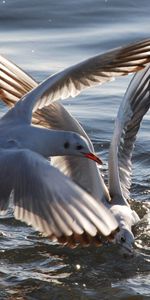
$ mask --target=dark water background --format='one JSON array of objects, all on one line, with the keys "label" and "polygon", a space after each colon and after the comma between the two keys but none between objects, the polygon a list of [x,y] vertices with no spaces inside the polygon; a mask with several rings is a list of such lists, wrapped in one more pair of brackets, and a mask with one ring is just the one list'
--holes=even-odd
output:
[{"label": "dark water background", "polygon": [[[122,258],[116,247],[103,247],[99,249],[82,249],[70,250],[53,243],[41,237],[30,228],[15,220],[10,213],[0,219],[0,299],[26,299],[30,300],[37,299],[69,299],[73,300],[82,299],[127,299],[133,300],[150,299],[150,215],[148,211],[150,200],[150,150],[149,143],[150,113],[145,116],[136,144],[134,153],[133,180],[131,196],[134,200],[132,204],[142,217],[147,211],[147,214],[136,230],[136,256],[130,260]],[[150,0],[123,1],[119,0],[42,0],[0,0],[0,53],[14,61],[35,78],[39,81],[59,70],[93,55],[123,44],[150,36]],[[104,162],[104,174],[107,181],[107,161],[108,149],[113,129],[114,120],[120,102],[131,78],[130,76],[91,90],[86,91],[76,99],[65,101],[66,106],[81,123],[87,131],[94,143],[97,152],[101,155]]]}]

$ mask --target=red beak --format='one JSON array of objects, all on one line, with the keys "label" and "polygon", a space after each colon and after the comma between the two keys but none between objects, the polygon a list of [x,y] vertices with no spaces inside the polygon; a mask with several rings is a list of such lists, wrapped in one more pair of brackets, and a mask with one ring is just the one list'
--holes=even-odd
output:
[{"label": "red beak", "polygon": [[85,157],[94,161],[97,162],[97,163],[102,165],[103,163],[101,159],[97,156],[95,154],[88,152],[90,153],[86,153],[82,152]]}]

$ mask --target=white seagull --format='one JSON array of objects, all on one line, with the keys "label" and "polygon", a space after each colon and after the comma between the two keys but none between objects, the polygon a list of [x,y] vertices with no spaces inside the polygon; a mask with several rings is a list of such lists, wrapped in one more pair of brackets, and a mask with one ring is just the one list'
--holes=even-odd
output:
[{"label": "white seagull", "polygon": [[[132,211],[127,201],[129,194],[132,150],[136,134],[143,116],[149,108],[149,83],[148,78],[149,68],[139,72],[134,78],[121,104],[116,121],[116,125],[110,149],[109,162],[109,192],[95,163],[80,157],[79,152],[83,146],[89,150],[93,152],[93,145],[78,121],[72,117],[62,105],[54,100],[79,94],[82,89],[110,80],[115,76],[124,75],[138,70],[145,66],[150,60],[150,40],[145,40],[95,57],[69,68],[50,77],[38,86],[36,82],[15,65],[3,57],[0,57],[1,80],[0,85],[0,91],[1,99],[9,106],[16,106],[2,118],[0,126],[1,136],[1,170],[7,162],[3,172],[8,172],[1,180],[1,187],[4,194],[1,209],[6,209],[8,205],[8,198],[12,189],[14,189],[15,216],[33,226],[37,229],[63,242],[67,242],[72,245],[78,242],[88,244],[92,242],[100,242],[99,231],[102,235],[111,237],[111,233],[117,229],[117,221],[121,231],[115,235],[117,242],[130,252],[134,239],[131,228],[139,219],[136,212]],[[51,129],[74,132],[78,133],[78,152],[72,145],[72,133],[69,141],[65,131],[65,141],[57,136],[54,132],[34,127],[30,125],[32,114],[32,110],[36,111],[31,122]],[[51,157],[52,164],[60,169],[67,177],[51,166],[42,156],[48,157],[53,155],[64,155],[62,156]],[[55,147],[50,151],[52,139],[59,141],[57,151]],[[69,177],[91,195],[95,200],[67,178]],[[11,181],[11,186],[6,196],[6,188]],[[51,134],[52,138],[47,140],[45,145],[45,137]],[[42,181],[42,189],[38,189],[38,183]],[[94,205],[99,205],[98,211],[94,211]],[[76,206],[70,212],[70,205]],[[101,225],[95,222],[101,218]],[[107,231],[103,230],[104,220]],[[15,177],[15,183],[9,179]],[[75,217],[75,226],[71,224]],[[20,163],[16,166],[17,157]],[[22,170],[25,162],[26,170]],[[73,219],[66,220],[69,215]],[[60,147],[65,145],[65,151]],[[58,182],[63,184],[58,188]],[[53,185],[57,187],[52,192]],[[90,200],[83,201],[88,196]],[[51,173],[56,174],[53,179]],[[78,197],[79,202],[74,204]],[[84,219],[81,214],[84,210]],[[10,172],[13,164],[14,170]],[[49,194],[52,199],[47,199]],[[90,225],[94,226],[93,232]],[[88,203],[92,203],[90,209]],[[30,93],[25,94],[33,88]],[[16,105],[14,104],[22,98]],[[72,189],[68,190],[71,185]],[[73,195],[76,194],[75,200]]]}]

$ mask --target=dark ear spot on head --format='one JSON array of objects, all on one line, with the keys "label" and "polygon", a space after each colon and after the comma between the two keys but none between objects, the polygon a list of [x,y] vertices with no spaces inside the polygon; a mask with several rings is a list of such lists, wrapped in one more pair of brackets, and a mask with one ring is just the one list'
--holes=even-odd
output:
[{"label": "dark ear spot on head", "polygon": [[121,242],[124,243],[126,241],[125,237],[122,236],[121,238]]},{"label": "dark ear spot on head", "polygon": [[76,148],[78,150],[82,150],[83,148],[83,146],[81,145],[77,145]]},{"label": "dark ear spot on head", "polygon": [[65,150],[66,149],[70,147],[70,146],[69,142],[65,142],[64,145]]}]

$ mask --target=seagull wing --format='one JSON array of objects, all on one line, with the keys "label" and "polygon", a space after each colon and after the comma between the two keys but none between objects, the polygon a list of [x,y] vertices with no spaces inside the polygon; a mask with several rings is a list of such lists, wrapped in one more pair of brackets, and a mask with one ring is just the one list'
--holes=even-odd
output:
[{"label": "seagull wing", "polygon": [[[26,117],[28,122],[30,122],[32,117],[32,110],[36,111],[38,108],[42,108],[59,99],[64,99],[70,96],[74,97],[80,93],[84,89],[109,81],[118,76],[125,75],[132,72],[135,72],[144,67],[150,60],[150,38],[141,42],[134,43],[127,46],[118,48],[109,52],[95,56],[80,63],[70,67],[62,71],[51,76],[40,84],[39,86],[25,96],[20,103],[22,106],[23,113],[26,112]],[[7,88],[3,87],[3,91]]]},{"label": "seagull wing", "polygon": [[0,210],[4,212],[7,208],[11,192],[13,189],[14,214],[16,218],[32,226],[37,230],[52,238],[67,242],[71,240],[74,244],[79,243],[84,244],[88,238],[90,244],[91,243],[98,239],[99,234],[102,236],[109,238],[114,232],[117,229],[118,225],[116,221],[109,211],[100,203],[79,187],[58,170],[50,165],[48,161],[41,156],[29,150],[1,149],[0,152],[0,191]]},{"label": "seagull wing", "polygon": [[[100,173],[95,163],[89,160],[86,160],[79,157],[67,156],[53,157],[51,159],[52,164],[62,171],[66,175],[88,192],[94,197],[103,201],[109,201],[110,198],[108,190]],[[5,82],[7,85],[7,91],[3,88],[1,83],[0,91],[1,91],[0,96],[4,103],[10,107],[13,107],[19,99],[37,85],[37,83],[18,67],[11,62],[1,56],[0,57],[1,67],[1,71],[0,76],[4,86]],[[93,146],[89,138],[82,127],[74,117],[58,102],[54,102],[48,106],[37,110],[33,115],[32,119],[32,123],[38,125],[46,127],[51,129],[58,130],[73,131],[83,136],[88,140],[92,152],[94,150]],[[19,95],[18,92],[18,85],[19,87]]]},{"label": "seagull wing", "polygon": [[113,200],[119,203],[127,204],[127,199],[129,199],[129,190],[131,182],[131,174],[132,166],[131,161],[134,144],[136,137],[138,131],[143,117],[149,108],[150,106],[150,63],[146,68],[137,73],[132,80],[127,90],[119,109],[115,124],[115,127],[110,148],[109,157],[109,188],[110,194]]}]

